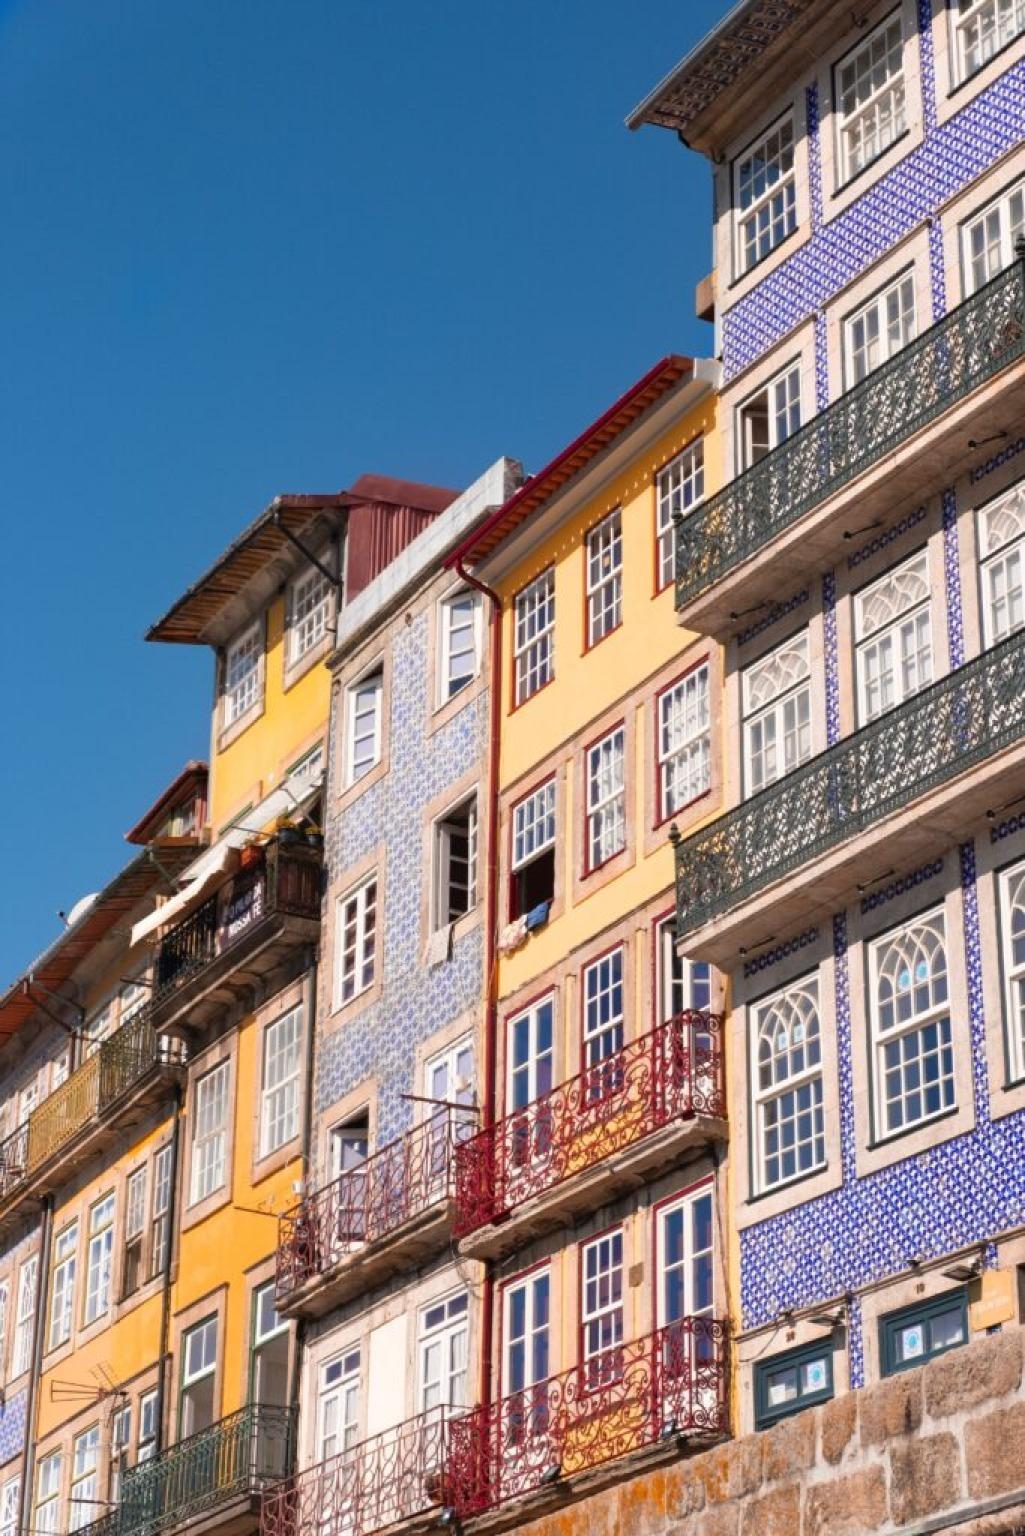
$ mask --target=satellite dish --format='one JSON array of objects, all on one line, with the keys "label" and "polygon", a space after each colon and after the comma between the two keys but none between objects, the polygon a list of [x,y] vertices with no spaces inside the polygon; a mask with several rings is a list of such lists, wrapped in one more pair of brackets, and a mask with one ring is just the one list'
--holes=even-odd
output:
[{"label": "satellite dish", "polygon": [[73,926],[95,903],[100,893],[94,892],[81,897],[68,912],[66,921],[68,927]]}]

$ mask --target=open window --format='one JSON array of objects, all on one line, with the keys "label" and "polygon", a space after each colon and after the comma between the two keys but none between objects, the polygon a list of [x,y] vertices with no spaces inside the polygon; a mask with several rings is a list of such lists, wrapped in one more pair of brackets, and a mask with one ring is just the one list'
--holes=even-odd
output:
[{"label": "open window", "polygon": [[184,1439],[212,1425],[216,1419],[217,1317],[211,1316],[187,1331],[182,1340],[182,1370],[179,1421],[179,1438]]},{"label": "open window", "polygon": [[513,813],[510,897],[510,919],[515,919],[554,899],[555,877],[555,782],[552,778],[514,806]]},{"label": "open window", "polygon": [[447,813],[434,826],[434,863],[433,928],[438,929],[468,914],[477,905],[478,825],[478,800],[475,792]]},{"label": "open window", "polygon": [[250,1382],[250,1401],[264,1406],[287,1407],[289,1399],[289,1323],[277,1314],[274,1303],[275,1284],[273,1280],[257,1288],[253,1295],[253,1307]]}]

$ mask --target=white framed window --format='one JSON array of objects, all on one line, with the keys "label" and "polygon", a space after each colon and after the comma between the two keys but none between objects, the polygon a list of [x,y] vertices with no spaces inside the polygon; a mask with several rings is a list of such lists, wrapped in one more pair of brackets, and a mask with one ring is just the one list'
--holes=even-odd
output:
[{"label": "white framed window", "polygon": [[319,778],[324,771],[325,751],[323,742],[318,742],[314,747],[304,754],[288,769],[286,777],[297,782],[307,781],[311,782]]},{"label": "white framed window", "polygon": [[34,1076],[30,1082],[21,1090],[19,1102],[19,1124],[25,1124],[36,1108],[39,1101],[39,1088],[38,1077]]},{"label": "white framed window", "polygon": [[320,1460],[327,1460],[350,1449],[358,1442],[361,1387],[361,1355],[358,1347],[343,1353],[324,1364],[320,1372],[318,1412],[318,1437]]},{"label": "white framed window", "polygon": [[744,720],[744,781],[746,794],[752,795],[792,771],[811,756],[811,698],[809,633],[805,628],[745,668],[742,674],[742,705]]},{"label": "white framed window", "polygon": [[5,1481],[0,1489],[0,1536],[18,1536],[18,1521],[21,1486],[20,1476],[15,1476]]},{"label": "white framed window", "polygon": [[1015,240],[1025,232],[1025,180],[1021,180],[1004,192],[984,209],[964,223],[962,232],[966,295],[970,294],[995,277],[1013,261]]},{"label": "white framed window", "polygon": [[711,756],[709,665],[703,662],[659,694],[657,699],[658,821],[663,821],[709,789]]},{"label": "white framed window", "polygon": [[657,995],[656,999],[657,1023],[661,1024],[686,1012],[695,1010],[706,1011],[711,1008],[711,967],[707,962],[689,961],[679,955],[676,946],[676,917],[670,916],[660,920],[656,932]]},{"label": "white framed window", "polygon": [[72,1450],[72,1461],[69,1506],[69,1531],[76,1531],[90,1524],[98,1518],[99,1506],[97,1473],[99,1456],[100,1430],[98,1422],[74,1438]]},{"label": "white framed window", "polygon": [[228,646],[225,656],[223,688],[223,726],[229,727],[257,703],[261,692],[260,667],[263,651],[263,623],[259,620],[250,626]]},{"label": "white framed window", "polygon": [[482,646],[482,609],[480,593],[467,589],[463,589],[441,600],[438,609],[439,628],[437,696],[440,703],[446,703],[471,683],[480,671]]},{"label": "white framed window", "polygon": [[545,1382],[550,1374],[550,1315],[551,1281],[550,1270],[546,1267],[505,1286],[502,1293],[503,1338],[503,1396],[520,1392]]},{"label": "white framed window", "polygon": [[1006,1017],[1008,1029],[1008,1053],[1011,1079],[1018,1080],[1025,1076],[1025,861],[1001,872],[1000,883],[1003,965],[1006,993]]},{"label": "white framed window", "polygon": [[516,596],[514,607],[514,648],[515,698],[517,705],[523,703],[554,678],[555,570],[550,568]]},{"label": "white framed window", "polygon": [[755,1128],[755,1173],[758,1192],[774,1189],[826,1164],[819,994],[818,977],[812,976],[796,982],[750,1007],[752,1025],[751,1072]]},{"label": "white framed window", "polygon": [[0,1281],[0,1373],[6,1378],[5,1370],[7,1354],[8,1322],[10,1295],[9,1282],[6,1278]]},{"label": "white framed window", "polygon": [[420,1394],[420,1412],[426,1412],[439,1406],[461,1409],[467,1405],[468,1313],[468,1297],[466,1291],[461,1291],[421,1309],[419,1314],[418,1347]]},{"label": "white framed window", "polygon": [[870,1009],[877,1136],[883,1137],[901,1132],[955,1107],[954,1067],[947,966],[945,913],[941,908],[908,922],[870,944]]},{"label": "white framed window", "polygon": [[136,1454],[137,1465],[147,1461],[155,1455],[158,1429],[158,1411],[159,1401],[157,1389],[154,1389],[142,1395],[139,1405],[139,1430]]},{"label": "white framed window", "polygon": [[512,811],[510,902],[510,917],[515,918],[529,911],[541,902],[553,900],[555,879],[556,783],[551,778],[515,804]]},{"label": "white framed window", "polygon": [[955,0],[951,10],[957,77],[961,83],[979,71],[988,61],[1025,31],[1025,0]]},{"label": "white framed window", "polygon": [[624,1011],[624,949],[620,944],[585,967],[583,974],[583,1054],[585,1068],[593,1068],[623,1049],[625,1028]]},{"label": "white framed window", "polygon": [[923,550],[856,594],[854,604],[859,723],[871,721],[928,686],[933,678],[930,591],[927,550]]},{"label": "white framed window", "polygon": [[746,470],[766,456],[799,430],[801,423],[800,365],[796,362],[787,366],[760,388],[738,408],[737,419],[738,425],[737,446],[739,471]]},{"label": "white framed window", "polygon": [[198,1204],[224,1186],[227,1174],[227,1129],[230,1062],[224,1060],[197,1080],[194,1099],[195,1117],[192,1138],[190,1204]]},{"label": "white framed window", "polygon": [[898,10],[861,41],[835,68],[835,98],[837,105],[841,182],[845,183],[874,161],[906,130],[906,96],[903,66],[903,36],[901,16]]},{"label": "white framed window", "polygon": [[984,631],[987,645],[991,645],[1020,629],[1025,622],[1025,479],[978,510],[978,533]]},{"label": "white framed window", "polygon": [[37,1472],[36,1505],[34,1520],[34,1532],[50,1536],[56,1536],[60,1529],[60,1499],[62,1464],[62,1454],[59,1449],[40,1459]]},{"label": "white framed window", "polygon": [[141,1285],[143,1276],[143,1251],[146,1221],[147,1170],[144,1166],[134,1171],[126,1180],[124,1242],[122,1261],[122,1297],[131,1296]]},{"label": "white framed window", "polygon": [[617,1229],[582,1245],[581,1252],[582,1293],[581,1302],[582,1352],[584,1361],[589,1364],[588,1383],[592,1386],[617,1378],[622,1368],[618,1347],[624,1338],[623,1274],[623,1229]]},{"label": "white framed window", "polygon": [[329,1162],[331,1176],[336,1177],[366,1162],[369,1150],[369,1112],[364,1110],[330,1129]]},{"label": "white framed window", "polygon": [[586,539],[586,580],[588,615],[588,646],[592,647],[622,623],[622,585],[623,553],[621,512],[618,508],[589,530]]},{"label": "white framed window", "polygon": [[352,786],[369,773],[382,758],[383,674],[383,668],[379,666],[346,689],[346,734],[345,779],[347,785]]},{"label": "white framed window", "polygon": [[114,1411],[111,1417],[111,1425],[109,1451],[110,1469],[108,1490],[109,1494],[108,1502],[112,1507],[119,1502],[124,1470],[128,1466],[131,1440],[132,1409],[129,1404]]},{"label": "white framed window", "polygon": [[586,867],[590,871],[602,865],[625,847],[626,828],[625,815],[625,728],[621,725],[587,749]]},{"label": "white framed window", "polygon": [[478,899],[478,798],[476,791],[434,823],[434,903],[433,928],[440,928],[466,915],[476,907]]},{"label": "white framed window", "polygon": [[181,1349],[182,1370],[179,1418],[179,1438],[183,1439],[213,1424],[216,1419],[215,1395],[217,1352],[217,1317],[212,1315],[185,1332],[182,1338]]},{"label": "white framed window", "polygon": [[29,1368],[32,1352],[32,1337],[39,1269],[39,1254],[32,1254],[22,1262],[19,1272],[12,1358],[11,1379],[16,1378]]},{"label": "white framed window", "polygon": [[334,588],[320,570],[311,567],[295,577],[290,585],[288,603],[288,661],[290,666],[295,666],[320,643],[328,631],[333,615],[333,600]]},{"label": "white framed window", "polygon": [[663,1327],[687,1317],[712,1317],[714,1310],[714,1219],[712,1186],[704,1185],[659,1209],[657,1230],[658,1306],[658,1326]]},{"label": "white framed window", "polygon": [[114,1193],[109,1193],[91,1207],[89,1217],[85,1297],[83,1322],[87,1326],[106,1313],[110,1307],[114,1215],[115,1209]]},{"label": "white framed window", "polygon": [[171,1189],[172,1150],[169,1144],[157,1151],[154,1160],[153,1188],[151,1219],[151,1239],[150,1272],[151,1278],[161,1273],[164,1269],[167,1261],[169,1245],[169,1224]]},{"label": "white framed window", "polygon": [[295,1138],[299,1131],[299,1085],[302,1050],[303,1008],[299,1005],[265,1027],[263,1039],[263,1061],[260,1133],[261,1156],[266,1156]]},{"label": "white framed window", "polygon": [[[474,1058],[472,1041],[469,1036],[464,1036],[428,1058],[424,1064],[423,1080],[425,1097],[437,1106],[458,1106],[457,1111],[462,1119],[462,1109],[466,1108],[465,1124],[472,1128],[475,1091]],[[429,1117],[435,1112],[431,1105],[424,1106]]]},{"label": "white framed window", "polygon": [[257,1404],[283,1408],[287,1407],[289,1396],[290,1337],[288,1320],[279,1316],[274,1305],[275,1283],[272,1279],[254,1290],[252,1302],[252,1333],[249,1400]]},{"label": "white framed window", "polygon": [[555,1001],[554,994],[550,994],[509,1018],[506,1028],[507,1050],[507,1107],[513,1111],[524,1108],[551,1091],[554,1081],[554,1023]]},{"label": "white framed window", "polygon": [[89,1060],[101,1043],[111,1032],[113,1020],[113,1002],[108,1002],[90,1019],[83,1025],[83,1060]]},{"label": "white framed window", "polygon": [[51,1350],[66,1342],[71,1336],[74,1312],[74,1297],[79,1229],[77,1221],[73,1221],[58,1234],[54,1242],[53,1262],[47,1347]]},{"label": "white framed window", "polygon": [[334,1004],[336,1010],[371,987],[375,978],[377,915],[377,878],[370,878],[349,893],[339,898],[336,910]]},{"label": "white framed window", "polygon": [[745,273],[766,256],[796,229],[796,207],[793,117],[788,114],[765,133],[734,162],[734,202],[737,242],[736,258],[738,275]]},{"label": "white framed window", "polygon": [[657,588],[660,592],[675,579],[675,531],[674,516],[688,516],[698,505],[704,496],[704,473],[703,438],[699,437],[671,461],[657,476],[656,491],[656,532]]},{"label": "white framed window", "polygon": [[852,387],[905,347],[916,335],[916,306],[914,272],[908,270],[876,294],[844,321],[844,358],[847,386]]},{"label": "white framed window", "polygon": [[146,1004],[149,997],[149,990],[144,982],[132,979],[123,983],[119,989],[118,998],[118,1028],[124,1027]]},{"label": "white framed window", "polygon": [[70,1047],[63,1050],[51,1063],[50,1089],[52,1093],[67,1080],[70,1074]]}]

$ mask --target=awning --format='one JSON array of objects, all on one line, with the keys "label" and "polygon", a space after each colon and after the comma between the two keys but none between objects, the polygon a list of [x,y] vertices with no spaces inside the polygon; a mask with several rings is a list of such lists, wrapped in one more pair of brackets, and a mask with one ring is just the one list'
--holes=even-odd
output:
[{"label": "awning", "polygon": [[157,907],[133,925],[131,933],[131,943],[133,947],[165,924],[184,913],[223,875],[231,871],[237,862],[238,854],[235,846],[224,840],[208,851],[217,857],[208,860],[204,869],[188,874],[188,883],[165,903]]}]

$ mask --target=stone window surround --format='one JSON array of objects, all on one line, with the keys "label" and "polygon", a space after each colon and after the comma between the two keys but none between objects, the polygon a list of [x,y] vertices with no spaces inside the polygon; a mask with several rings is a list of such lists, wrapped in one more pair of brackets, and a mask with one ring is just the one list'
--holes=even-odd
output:
[{"label": "stone window surround", "polygon": [[985,1006],[986,1047],[991,1117],[996,1119],[1025,1108],[1025,1077],[1013,1081],[1009,1075],[1007,996],[1003,951],[1004,919],[999,893],[1000,876],[1007,868],[1025,861],[1025,832],[1023,828],[995,842],[985,832],[976,840],[977,886],[982,956],[982,975]]},{"label": "stone window surround", "polygon": [[[327,1034],[350,1022],[381,999],[384,986],[384,960],[386,933],[387,844],[383,843],[355,863],[346,867],[332,883],[327,893],[325,909],[329,914],[327,940],[322,946],[321,971],[322,996],[326,1001],[326,1016],[320,1019],[320,1032]],[[372,877],[377,881],[374,979],[370,986],[339,1006],[335,1006],[335,971],[340,903],[351,893]]]},{"label": "stone window surround", "polygon": [[330,1179],[332,1131],[366,1111],[368,1126],[368,1157],[378,1150],[378,1135],[380,1079],[375,1076],[365,1079],[319,1113],[315,1155],[317,1160],[308,1180],[308,1194],[326,1186]]},{"label": "stone window surround", "polygon": [[533,767],[529,775],[523,777],[500,793],[498,835],[499,928],[505,927],[511,921],[512,847],[515,808],[550,779],[555,781],[554,897],[549,910],[549,924],[562,915],[566,904],[565,868],[567,848],[568,788],[572,755],[562,745]]},{"label": "stone window surround", "polygon": [[[636,818],[634,813],[636,802],[636,747],[634,737],[634,711],[624,712],[614,709],[593,724],[578,754],[575,789],[580,811],[574,836],[580,840],[571,857],[571,876],[574,905],[636,862]],[[623,787],[624,841],[622,847],[597,863],[591,864],[590,848],[591,812],[588,796],[590,752],[621,730],[623,734]]]},{"label": "stone window surround", "polygon": [[[13,1362],[14,1343],[21,1269],[25,1262],[37,1255],[41,1266],[42,1254],[37,1233],[33,1234],[37,1241],[29,1240],[23,1248],[16,1248],[6,1256],[10,1261],[10,1266],[2,1277],[8,1280],[7,1324],[5,1345],[7,1360],[0,1359],[0,1369],[4,1370],[5,1389],[8,1399],[12,1398],[20,1388],[19,1383],[27,1383],[31,1367],[31,1355],[28,1368],[15,1377],[6,1377],[6,1367]],[[41,1295],[37,1286],[37,1305],[47,1307],[49,1298],[49,1276],[43,1276],[44,1283]]]},{"label": "stone window surround", "polygon": [[[333,650],[335,645],[335,630],[341,606],[339,587],[330,587],[329,612],[324,635],[296,662],[290,662],[290,643],[293,620],[292,609],[296,585],[314,569],[303,559],[288,579],[284,589],[282,643],[282,692],[286,693],[321,660]],[[315,546],[313,552],[328,569],[338,565],[339,541],[330,535],[323,543]]]},{"label": "stone window surround", "polygon": [[811,757],[826,748],[826,704],[827,688],[823,621],[820,603],[810,600],[793,613],[783,616],[767,630],[742,648],[735,639],[730,642],[725,685],[725,712],[729,724],[726,745],[727,772],[731,787],[728,803],[731,807],[749,797],[747,785],[749,777],[746,760],[746,718],[743,708],[743,677],[747,669],[803,631],[807,631],[809,639]]},{"label": "stone window surround", "polygon": [[215,1317],[217,1345],[213,1397],[214,1403],[213,1422],[218,1422],[224,1415],[225,1362],[226,1348],[226,1324],[229,1294],[229,1282],[223,1282],[172,1316],[172,1334],[173,1340],[169,1402],[165,1406],[164,1419],[167,1445],[174,1445],[180,1437],[181,1387],[184,1336],[194,1327],[210,1317]]},{"label": "stone window surround", "polygon": [[[963,256],[963,230],[967,223],[997,200],[1025,175],[1025,146],[1018,145],[1013,151],[1005,155],[980,178],[944,204],[940,212],[942,223],[944,264],[948,289],[948,307],[953,308],[967,296],[968,288]],[[1020,44],[1025,49],[1025,36]]]},{"label": "stone window surround", "polygon": [[[712,814],[722,804],[724,791],[722,738],[723,722],[723,652],[720,645],[698,638],[647,681],[635,700],[642,741],[644,797],[643,834],[640,840],[640,855],[646,859],[664,847],[667,826],[674,821],[684,836],[696,823]],[[675,684],[703,665],[708,665],[709,682],[710,787],[671,813],[659,817],[660,795],[658,743],[659,731],[659,702],[662,695]]]},{"label": "stone window surround", "polygon": [[422,807],[422,870],[427,872],[427,879],[421,881],[420,898],[420,952],[425,953],[434,933],[446,924],[433,924],[437,880],[437,828],[447,815],[475,795],[477,812],[476,901],[471,909],[456,920],[452,926],[452,946],[483,923],[486,897],[486,873],[488,865],[488,821],[484,764],[477,763],[459,778],[448,785]]},{"label": "stone window surround", "polygon": [[[458,577],[430,588],[427,630],[426,688],[426,732],[429,737],[447,725],[454,716],[488,689],[491,649],[491,602],[480,592],[480,653],[477,674],[467,685],[449,699],[440,701],[438,694],[441,616],[444,603],[462,590],[474,590]],[[419,604],[411,612],[419,612]]]},{"label": "stone window surround", "polygon": [[[427,1094],[426,1067],[431,1059],[463,1039],[468,1039],[473,1053],[474,1083],[474,1104],[480,1106],[483,1086],[481,1078],[482,1054],[482,1038],[481,1009],[472,1005],[432,1034],[416,1042],[414,1050],[416,1092]],[[430,1105],[414,1103],[411,1107],[414,1113],[414,1127],[429,1119],[431,1112]]]},{"label": "stone window surround", "polygon": [[799,325],[748,369],[732,378],[720,396],[720,415],[721,451],[725,484],[742,474],[740,413],[745,404],[765,386],[795,363],[799,365],[800,381],[801,421],[805,425],[816,413],[815,342],[815,322],[813,316],[809,316]]},{"label": "stone window surround", "polygon": [[[716,165],[716,205],[720,211],[715,232],[716,248],[715,270],[727,277],[725,296],[731,307],[793,255],[811,235],[810,174],[805,91],[802,84],[773,99],[771,106],[760,113],[724,150],[721,162]],[[764,257],[742,272],[735,193],[736,167],[747,150],[753,147],[778,123],[782,123],[788,116],[792,116],[794,143],[795,229]]]},{"label": "stone window surround", "polygon": [[[336,765],[333,770],[332,814],[337,816],[386,776],[390,767],[392,685],[393,656],[390,645],[381,647],[380,637],[375,636],[372,644],[354,654],[336,676],[332,695],[331,720],[331,756]],[[351,784],[346,783],[348,751],[350,690],[363,679],[380,668],[382,676],[380,707],[380,758],[360,779]]]},{"label": "stone window surround", "polygon": [[[230,641],[217,648],[216,675],[217,679],[216,714],[216,751],[223,752],[251,725],[264,714],[266,703],[266,688],[268,613],[266,608],[256,617],[240,626]],[[227,659],[230,648],[247,633],[253,629],[258,630],[261,641],[257,671],[257,694],[252,704],[229,724],[225,723],[224,706]]]},{"label": "stone window surround", "polygon": [[[257,1089],[252,1114],[250,1183],[255,1185],[299,1157],[307,1108],[306,1098],[307,1084],[306,1064],[311,1046],[309,1035],[312,1009],[306,977],[300,977],[270,999],[261,1004],[252,1017],[251,1026],[255,1031],[256,1042],[255,1078]],[[261,1155],[264,1054],[266,1032],[270,1025],[297,1007],[302,1009],[296,1134],[269,1153]]]},{"label": "stone window surround", "polygon": [[[231,1201],[236,1158],[238,1056],[243,1025],[234,1025],[218,1039],[192,1058],[189,1065],[185,1116],[183,1120],[180,1151],[181,1171],[179,1177],[180,1208],[178,1231],[183,1234]],[[223,1062],[229,1063],[225,1126],[225,1177],[223,1185],[195,1204],[190,1203],[192,1183],[193,1132],[196,1122],[196,1094],[198,1081]]]},{"label": "stone window surround", "polygon": [[963,81],[957,77],[952,20],[953,0],[933,0],[932,35],[935,63],[937,120],[940,125],[945,122],[1025,56],[1025,35],[1020,36],[989,60],[987,64]]},{"label": "stone window surround", "polygon": [[825,310],[827,361],[830,402],[837,400],[850,389],[845,354],[845,323],[872,298],[909,270],[914,277],[916,335],[920,335],[933,324],[929,261],[928,225],[923,222],[828,303]]},{"label": "stone window surround", "polygon": [[[276,1267],[276,1257],[272,1255],[257,1262],[244,1272],[244,1295],[245,1317],[244,1345],[241,1361],[241,1377],[238,1383],[239,1403],[248,1403],[250,1399],[252,1354],[254,1338],[254,1298],[258,1289],[275,1279]],[[288,1333],[288,1378],[291,1383],[295,1367],[297,1340],[297,1328],[294,1320],[285,1319]]]}]

